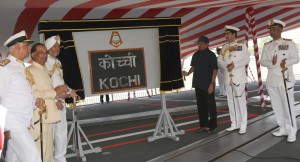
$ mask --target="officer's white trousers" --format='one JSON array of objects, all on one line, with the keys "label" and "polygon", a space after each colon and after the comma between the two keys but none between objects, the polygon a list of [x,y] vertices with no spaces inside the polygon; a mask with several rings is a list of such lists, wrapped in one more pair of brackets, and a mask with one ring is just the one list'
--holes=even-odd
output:
[{"label": "officer's white trousers", "polygon": [[244,129],[247,125],[247,112],[246,99],[244,89],[245,91],[245,83],[240,83],[238,87],[230,84],[226,84],[227,98],[230,116],[231,122],[231,127],[244,127]]},{"label": "officer's white trousers", "polygon": [[22,128],[18,129],[11,129],[10,132],[11,138],[8,142],[7,151],[5,162],[41,162],[41,158],[40,154],[32,137],[27,128]]},{"label": "officer's white trousers", "polygon": [[[267,87],[268,93],[270,97],[271,100],[271,104],[275,114],[277,122],[280,128],[280,131],[284,131],[285,132],[289,135],[296,135],[297,129],[296,119],[295,115],[294,104],[294,96],[293,91],[294,93],[294,88],[288,89],[288,94],[290,109],[288,105],[286,92],[284,87]],[[292,127],[292,123],[293,121],[293,125]]]},{"label": "officer's white trousers", "polygon": [[219,85],[220,95],[226,95],[226,90],[225,81],[225,77],[224,79],[225,75],[224,77],[225,73],[224,75],[225,71],[224,73],[225,70],[220,67],[219,66],[218,74],[217,72],[217,77]]},{"label": "officer's white trousers", "polygon": [[54,156],[54,162],[66,162],[66,158],[65,158],[67,146],[67,126],[66,113],[66,109],[65,106],[63,110],[61,110],[61,121],[60,121],[54,125],[54,149],[55,147]]}]

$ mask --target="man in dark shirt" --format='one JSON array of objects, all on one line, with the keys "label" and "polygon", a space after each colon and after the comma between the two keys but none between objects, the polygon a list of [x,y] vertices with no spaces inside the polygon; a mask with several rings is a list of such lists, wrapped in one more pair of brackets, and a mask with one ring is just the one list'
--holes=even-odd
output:
[{"label": "man in dark shirt", "polygon": [[193,72],[194,72],[192,85],[195,89],[196,94],[198,111],[199,115],[200,128],[197,132],[207,131],[209,133],[214,132],[217,127],[217,118],[216,105],[214,93],[215,85],[215,81],[218,69],[217,60],[216,55],[208,48],[209,44],[209,39],[205,36],[200,36],[197,42],[199,49],[193,55],[191,63],[191,67],[188,72],[184,71],[182,75],[187,76]]}]

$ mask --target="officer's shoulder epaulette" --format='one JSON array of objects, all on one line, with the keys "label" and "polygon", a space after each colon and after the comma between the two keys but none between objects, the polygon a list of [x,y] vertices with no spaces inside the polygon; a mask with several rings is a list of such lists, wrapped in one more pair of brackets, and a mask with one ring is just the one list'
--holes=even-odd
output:
[{"label": "officer's shoulder epaulette", "polygon": [[263,44],[266,45],[272,42],[274,40],[270,40],[272,41],[266,42]]},{"label": "officer's shoulder epaulette", "polygon": [[30,71],[29,69],[30,67],[31,66],[27,67],[24,69],[25,75],[27,80],[31,86],[35,84],[35,81],[33,75]]},{"label": "officer's shoulder epaulette", "polygon": [[292,41],[292,39],[289,39],[283,38],[283,40],[288,41]]},{"label": "officer's shoulder epaulette", "polygon": [[4,67],[6,65],[11,62],[10,61],[9,59],[5,59],[0,62],[0,66]]},{"label": "officer's shoulder epaulette", "polygon": [[227,41],[225,44],[224,43],[222,47],[227,46],[225,45],[229,45],[229,44]]},{"label": "officer's shoulder epaulette", "polygon": [[239,41],[236,42],[238,43],[244,43],[244,41],[243,40],[239,40]]}]

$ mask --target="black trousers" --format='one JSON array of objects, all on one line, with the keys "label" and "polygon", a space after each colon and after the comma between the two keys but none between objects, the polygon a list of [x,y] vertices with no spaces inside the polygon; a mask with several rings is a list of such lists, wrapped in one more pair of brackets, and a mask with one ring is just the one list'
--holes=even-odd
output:
[{"label": "black trousers", "polygon": [[[107,94],[105,95],[106,97],[106,102],[109,102],[110,98],[109,100],[109,94]],[[100,102],[104,102],[103,97],[104,99],[104,95],[101,95],[100,96]]]},{"label": "black trousers", "polygon": [[197,106],[198,110],[200,127],[207,127],[212,129],[217,127],[217,115],[215,98],[214,93],[210,94],[209,95],[207,91],[196,88],[195,89],[197,101]]}]

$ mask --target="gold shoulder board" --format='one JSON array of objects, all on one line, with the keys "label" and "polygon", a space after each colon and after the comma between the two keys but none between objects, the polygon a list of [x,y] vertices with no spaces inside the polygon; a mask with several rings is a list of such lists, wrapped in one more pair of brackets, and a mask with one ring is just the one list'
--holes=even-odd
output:
[{"label": "gold shoulder board", "polygon": [[6,60],[2,60],[0,63],[0,66],[4,66],[3,67],[9,63],[10,63],[10,60],[8,59],[4,59]]},{"label": "gold shoulder board", "polygon": [[283,40],[290,41],[292,41],[292,39],[289,39],[283,38]]},{"label": "gold shoulder board", "polygon": [[239,40],[239,41],[236,42],[238,43],[244,43],[244,41],[243,40]]},{"label": "gold shoulder board", "polygon": [[31,86],[35,84],[35,81],[33,75],[28,68],[29,67],[25,68],[24,73],[25,71],[26,78],[28,82],[30,85]]},{"label": "gold shoulder board", "polygon": [[263,43],[265,44],[263,45],[266,45],[272,42],[272,40],[268,42]]}]

